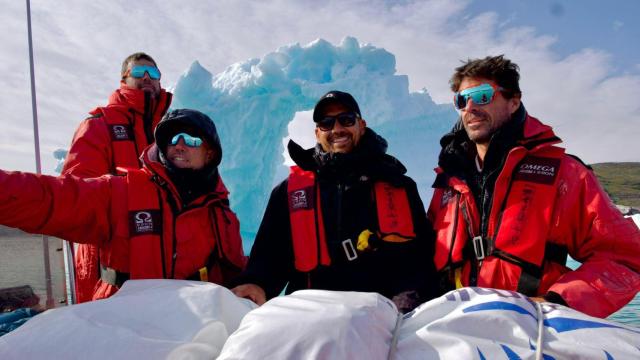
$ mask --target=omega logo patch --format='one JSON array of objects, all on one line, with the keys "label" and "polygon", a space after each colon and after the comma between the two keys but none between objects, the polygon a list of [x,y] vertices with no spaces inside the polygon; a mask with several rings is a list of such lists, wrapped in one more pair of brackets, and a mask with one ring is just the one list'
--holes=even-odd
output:
[{"label": "omega logo patch", "polygon": [[289,193],[289,206],[291,211],[309,209],[313,208],[313,196],[311,196],[313,189],[313,187],[308,187],[303,189],[294,191]]},{"label": "omega logo patch", "polygon": [[111,136],[113,141],[131,140],[132,136],[131,135],[130,127],[126,125],[110,125],[111,129]]},{"label": "omega logo patch", "polygon": [[161,213],[157,210],[142,210],[138,211],[131,211],[129,214],[129,218],[130,236],[137,235],[160,233],[161,229]]},{"label": "omega logo patch", "polygon": [[560,159],[536,157],[526,157],[517,168],[514,176],[514,180],[519,180],[532,182],[550,185],[554,183],[556,177],[559,170],[560,163]]}]

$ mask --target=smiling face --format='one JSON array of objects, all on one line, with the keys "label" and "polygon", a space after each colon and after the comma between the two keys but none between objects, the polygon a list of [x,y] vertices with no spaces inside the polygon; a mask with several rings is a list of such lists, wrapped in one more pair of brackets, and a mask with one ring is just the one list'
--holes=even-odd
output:
[{"label": "smiling face", "polygon": [[[366,123],[364,119],[358,118],[353,126],[345,127],[336,121],[332,130],[324,131],[317,127],[315,129],[315,133],[317,141],[321,146],[325,152],[334,153],[350,153],[359,143],[361,138],[365,133]],[[323,117],[334,116],[351,111],[339,103],[330,103],[325,106]]]},{"label": "smiling face", "polygon": [[[151,79],[146,72],[142,78],[136,78],[130,75],[124,77],[123,81],[129,88],[142,90],[151,94],[155,98],[159,96],[161,87],[159,79]],[[152,62],[146,59],[140,59],[129,62],[128,67],[127,73],[131,71],[132,67],[137,66],[151,66],[155,67],[156,65]]]},{"label": "smiling face", "polygon": [[190,147],[185,144],[184,138],[180,138],[175,145],[168,144],[166,154],[167,159],[171,164],[177,168],[198,170],[203,168],[214,158],[215,152],[206,141],[203,141],[201,145],[196,147]]},{"label": "smiling face", "polygon": [[[468,99],[466,106],[460,110],[463,125],[468,136],[473,142],[479,145],[487,146],[491,139],[492,135],[510,119],[512,115],[520,106],[520,98],[516,96],[510,99],[506,99],[500,91],[496,91],[494,96],[490,103],[483,105],[475,104],[471,98]],[[465,77],[460,84],[458,91],[462,91],[466,89],[475,87],[487,83],[497,87],[497,84],[493,81],[481,78],[475,78]]]}]

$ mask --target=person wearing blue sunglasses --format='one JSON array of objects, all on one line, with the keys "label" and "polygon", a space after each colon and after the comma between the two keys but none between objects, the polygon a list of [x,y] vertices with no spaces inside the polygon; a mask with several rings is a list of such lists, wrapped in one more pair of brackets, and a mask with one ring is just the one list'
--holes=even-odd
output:
[{"label": "person wearing blue sunglasses", "polygon": [[[94,177],[106,174],[116,174],[119,168],[139,168],[141,164],[139,158],[144,149],[154,141],[154,129],[169,108],[173,95],[161,88],[160,82],[161,74],[154,59],[146,53],[138,52],[126,57],[122,64],[120,76],[120,87],[112,93],[106,106],[99,107],[91,111],[88,118],[81,122],[76,131],[62,169],[62,175],[73,175],[81,177]],[[100,276],[99,255],[96,248],[88,243],[76,246],[74,257],[75,267],[75,301],[79,303],[90,300],[93,295],[93,289]]]},{"label": "person wearing blue sunglasses", "polygon": [[229,206],[229,194],[217,170],[222,158],[222,149],[215,124],[206,114],[191,109],[177,109],[167,113],[155,129],[157,142],[147,147],[141,154],[142,167],[125,169],[118,176],[110,175],[88,178],[69,176],[58,177],[0,170],[0,224],[19,228],[34,233],[54,235],[75,243],[90,244],[98,248],[101,255],[99,279],[92,290],[92,301],[111,296],[129,279],[184,279],[227,284],[242,270],[246,261],[243,251],[238,219]]},{"label": "person wearing blue sunglasses", "polygon": [[[495,288],[521,292],[536,301],[547,301],[566,305],[593,316],[606,317],[631,301],[640,289],[640,230],[614,207],[590,168],[558,146],[561,141],[549,126],[528,114],[523,105],[519,69],[516,64],[500,55],[471,60],[456,69],[451,79],[454,106],[461,115],[451,132],[443,137],[433,196],[428,213],[436,232],[435,264],[445,284],[451,289],[466,286]],[[574,272],[566,266],[567,254],[583,264]]]}]

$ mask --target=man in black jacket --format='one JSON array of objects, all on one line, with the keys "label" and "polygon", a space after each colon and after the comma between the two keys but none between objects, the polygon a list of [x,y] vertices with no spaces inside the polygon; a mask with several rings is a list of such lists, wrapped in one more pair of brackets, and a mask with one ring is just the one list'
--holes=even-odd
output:
[{"label": "man in black jacket", "polygon": [[247,268],[239,285],[232,290],[237,296],[249,298],[260,305],[270,298],[279,295],[286,285],[286,294],[302,289],[315,289],[376,292],[394,300],[400,311],[404,312],[437,295],[435,268],[432,261],[434,237],[414,181],[405,175],[406,169],[396,158],[386,154],[387,141],[367,127],[356,101],[350,94],[338,91],[331,91],[322,97],[316,105],[313,113],[317,146],[306,150],[291,141],[287,147],[296,166],[292,167],[290,176],[273,190],[253,247]]}]

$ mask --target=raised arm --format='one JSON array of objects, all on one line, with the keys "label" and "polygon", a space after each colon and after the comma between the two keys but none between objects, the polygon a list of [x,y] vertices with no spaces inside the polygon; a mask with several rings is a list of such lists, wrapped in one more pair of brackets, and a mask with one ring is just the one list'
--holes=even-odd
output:
[{"label": "raised arm", "polygon": [[98,178],[82,179],[73,176],[57,177],[19,172],[8,172],[0,169],[0,223],[4,225],[19,228],[28,232],[49,235],[66,239],[75,242],[85,242],[89,240],[98,245],[109,239],[110,229],[110,212],[112,200],[111,195],[112,190],[111,177],[107,176]]}]

